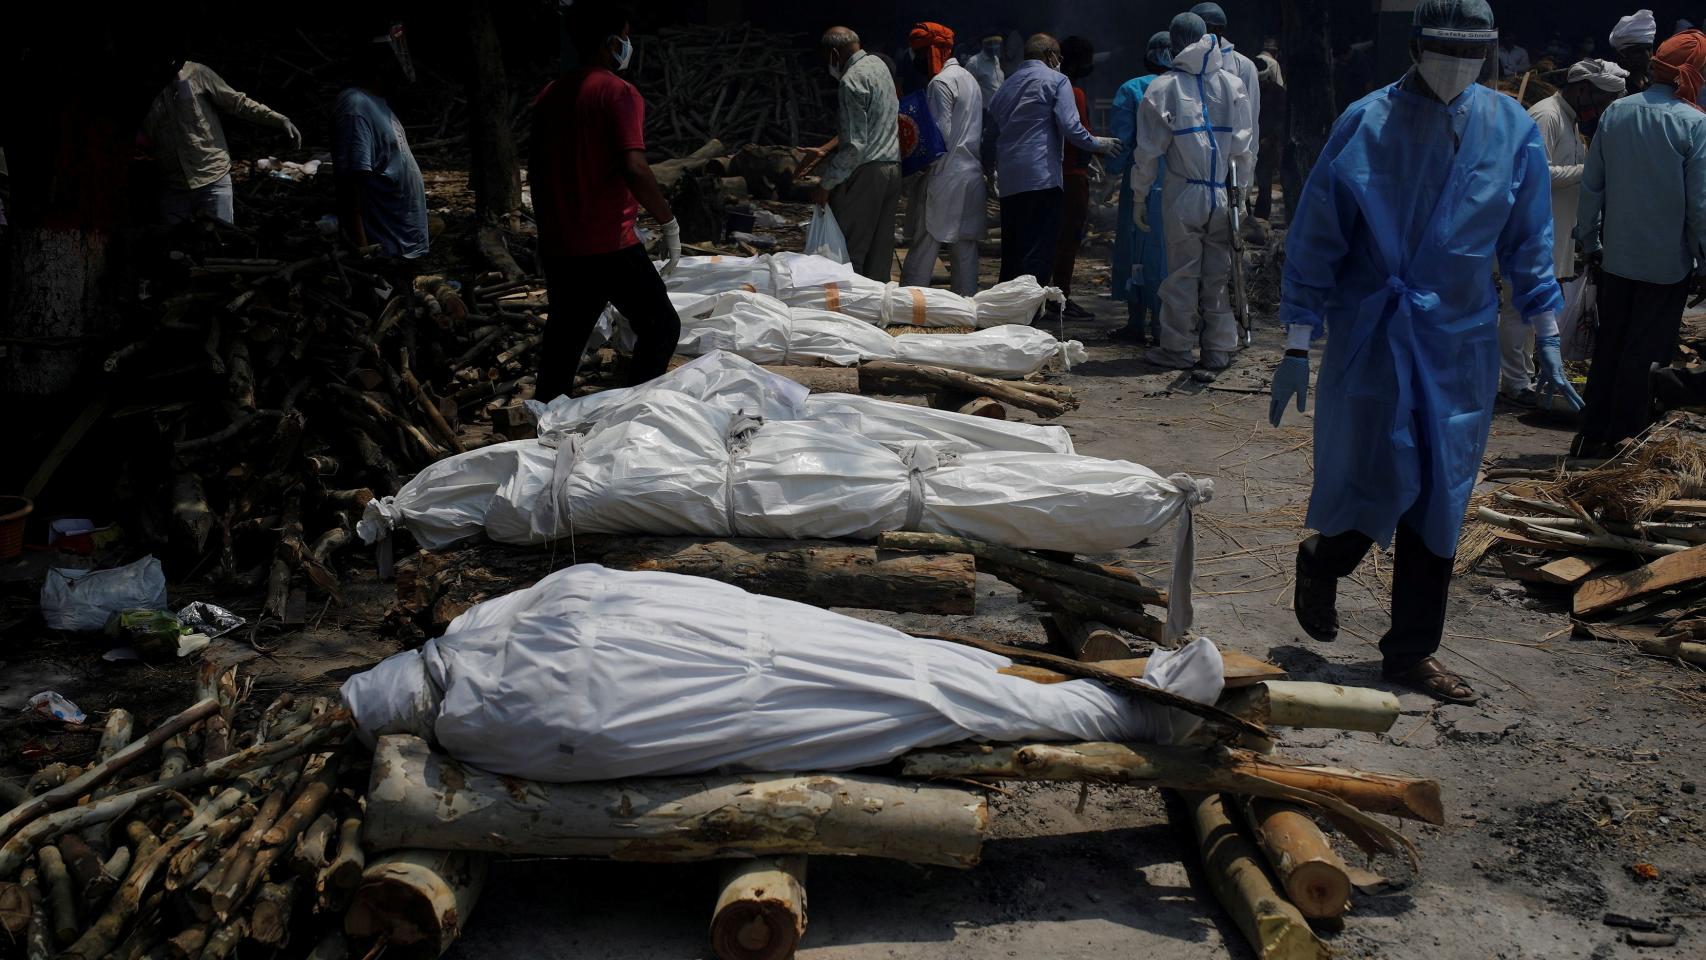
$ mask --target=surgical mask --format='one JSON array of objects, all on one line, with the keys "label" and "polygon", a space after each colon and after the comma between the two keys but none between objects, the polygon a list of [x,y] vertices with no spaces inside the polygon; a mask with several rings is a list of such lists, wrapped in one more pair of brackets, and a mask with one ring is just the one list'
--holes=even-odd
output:
[{"label": "surgical mask", "polygon": [[999,59],[1003,48],[998,44],[990,44],[984,46],[982,49],[983,54],[993,59]]},{"label": "surgical mask", "polygon": [[1485,58],[1459,58],[1424,50],[1419,67],[1419,72],[1430,88],[1443,102],[1450,103],[1477,81],[1486,62]]},{"label": "surgical mask", "polygon": [[843,75],[842,65],[838,62],[831,62],[827,68],[830,76],[837,81],[841,79]]},{"label": "surgical mask", "polygon": [[616,70],[620,71],[626,69],[631,59],[633,50],[631,40],[626,37],[614,37],[619,40],[620,46],[615,55],[616,59]]}]

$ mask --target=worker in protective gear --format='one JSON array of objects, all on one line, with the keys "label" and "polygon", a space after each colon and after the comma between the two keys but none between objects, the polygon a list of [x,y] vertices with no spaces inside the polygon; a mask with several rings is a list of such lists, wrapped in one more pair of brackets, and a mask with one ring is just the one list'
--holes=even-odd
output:
[{"label": "worker in protective gear", "polygon": [[[1218,2],[1203,2],[1195,5],[1190,12],[1202,18],[1209,32],[1217,37],[1222,55],[1222,67],[1236,76],[1243,85],[1249,101],[1249,109],[1253,126],[1259,128],[1262,109],[1262,92],[1260,84],[1258,67],[1252,59],[1237,51],[1227,36],[1228,26],[1227,16]],[[1259,160],[1260,150],[1260,137],[1256,136],[1251,145],[1252,164]]]},{"label": "worker in protective gear", "polygon": [[[1527,111],[1540,130],[1550,169],[1554,242],[1554,273],[1561,284],[1575,277],[1575,230],[1581,181],[1587,154],[1587,139],[1593,134],[1602,110],[1623,95],[1627,70],[1609,61],[1590,59],[1578,62],[1568,70],[1566,83],[1557,93],[1538,102]],[[1533,330],[1513,308],[1501,311],[1500,326],[1501,356],[1501,393],[1520,406],[1534,406],[1539,400],[1532,379]]]},{"label": "worker in protective gear", "polygon": [[1582,181],[1577,236],[1589,258],[1602,259],[1596,279],[1599,324],[1587,386],[1587,404],[1573,451],[1583,457],[1608,456],[1618,443],[1640,434],[1651,422],[1651,365],[1668,363],[1676,349],[1681,321],[1692,278],[1706,271],[1706,112],[1700,105],[1706,90],[1706,33],[1688,31],[1664,41],[1651,61],[1652,83],[1644,92],[1618,100],[1605,110],[1588,153]]},{"label": "worker in protective gear", "polygon": [[1361,99],[1339,118],[1307,182],[1288,233],[1280,316],[1287,328],[1287,351],[1274,376],[1269,419],[1277,426],[1289,401],[1306,406],[1311,338],[1327,334],[1314,429],[1314,484],[1306,523],[1318,532],[1299,547],[1294,601],[1299,625],[1317,641],[1337,638],[1336,583],[1353,572],[1374,542],[1396,543],[1391,628],[1380,641],[1385,678],[1447,702],[1474,702],[1474,689],[1433,657],[1441,641],[1456,542],[1489,433],[1498,372],[1497,297],[1491,275],[1494,257],[1519,309],[1540,334],[1542,381],[1572,396],[1559,361],[1556,314],[1564,302],[1553,272],[1549,171],[1541,134],[1516,100],[1476,83],[1498,40],[1492,11],[1485,0],[1420,0],[1413,16],[1412,67],[1400,80]]},{"label": "worker in protective gear", "polygon": [[982,134],[983,103],[977,79],[953,57],[953,33],[946,26],[926,22],[914,26],[909,41],[923,71],[931,77],[926,92],[927,106],[947,149],[924,173],[924,229],[909,250],[902,269],[903,286],[929,286],[941,244],[949,244],[952,291],[971,297],[978,288],[978,246],[985,229],[986,190],[979,153]]},{"label": "worker in protective gear", "polygon": [[[1158,343],[1160,324],[1159,286],[1166,273],[1162,204],[1164,164],[1145,197],[1136,197],[1132,190],[1131,151],[1129,147],[1113,157],[1109,169],[1120,171],[1121,180],[1115,242],[1112,258],[1112,286],[1115,297],[1122,297],[1127,304],[1128,323],[1113,333],[1111,338],[1141,345]],[[1171,64],[1171,38],[1167,30],[1151,35],[1144,61],[1149,72],[1124,83],[1116,93],[1109,116],[1109,132],[1125,144],[1134,144],[1139,111],[1149,87]],[[1137,230],[1133,208],[1135,203],[1145,203],[1150,232]]]},{"label": "worker in protective gear", "polygon": [[1617,62],[1630,73],[1625,87],[1627,94],[1635,94],[1645,90],[1650,84],[1650,63],[1656,39],[1656,20],[1651,10],[1643,9],[1632,15],[1622,17],[1612,31],[1609,38]]},{"label": "worker in protective gear", "polygon": [[[1165,157],[1164,222],[1168,275],[1160,286],[1161,314],[1160,344],[1145,354],[1150,363],[1170,369],[1191,369],[1195,345],[1201,342],[1201,366],[1212,371],[1226,368],[1238,346],[1239,334],[1228,291],[1232,261],[1229,181],[1239,189],[1251,183],[1255,132],[1247,95],[1237,77],[1223,68],[1221,46],[1198,15],[1187,13],[1175,17],[1169,32],[1172,58],[1168,72],[1150,83],[1140,108],[1133,150],[1131,185],[1134,196],[1146,196],[1159,175]],[[1142,233],[1150,230],[1147,204],[1133,204],[1133,221]]]}]

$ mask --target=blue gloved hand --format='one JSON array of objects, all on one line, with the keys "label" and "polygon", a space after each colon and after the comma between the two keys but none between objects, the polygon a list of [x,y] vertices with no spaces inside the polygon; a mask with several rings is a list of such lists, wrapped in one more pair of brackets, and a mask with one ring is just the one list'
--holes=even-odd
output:
[{"label": "blue gloved hand", "polygon": [[1535,357],[1539,370],[1539,393],[1544,406],[1549,404],[1550,396],[1555,393],[1564,398],[1576,412],[1582,410],[1585,404],[1565,375],[1561,353],[1561,335],[1554,334],[1549,336],[1536,336]]},{"label": "blue gloved hand", "polygon": [[1309,380],[1309,360],[1302,356],[1286,356],[1275,369],[1270,404],[1270,424],[1276,427],[1280,425],[1286,405],[1295,395],[1297,408],[1301,412],[1306,410]]}]

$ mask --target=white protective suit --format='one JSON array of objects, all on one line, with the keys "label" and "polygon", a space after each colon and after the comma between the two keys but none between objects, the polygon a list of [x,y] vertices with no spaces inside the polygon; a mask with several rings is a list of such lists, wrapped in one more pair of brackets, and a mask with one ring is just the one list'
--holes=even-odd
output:
[{"label": "white protective suit", "polygon": [[1232,253],[1226,184],[1229,174],[1235,186],[1244,187],[1251,183],[1254,159],[1254,118],[1242,82],[1223,66],[1223,51],[1210,34],[1174,56],[1171,69],[1150,84],[1138,113],[1131,181],[1133,196],[1145,196],[1156,178],[1162,156],[1166,162],[1163,206],[1168,275],[1161,285],[1161,353],[1183,366],[1189,366],[1200,321],[1203,365],[1216,370],[1229,364],[1239,338],[1229,292]]},{"label": "white protective suit", "polygon": [[976,293],[978,284],[978,245],[985,228],[986,188],[979,154],[982,134],[983,96],[976,78],[955,59],[950,58],[928,85],[926,97],[930,113],[944,139],[947,150],[926,171],[924,232],[915,239],[902,268],[902,285],[928,288],[941,243],[950,244],[951,290],[965,297]]},{"label": "white protective suit", "polygon": [[[1547,153],[1551,180],[1551,207],[1553,220],[1555,277],[1561,282],[1574,276],[1574,237],[1581,184],[1587,156],[1587,146],[1577,130],[1576,115],[1561,91],[1536,103],[1528,112],[1537,125]],[[1532,387],[1533,373],[1532,355],[1534,335],[1532,326],[1524,322],[1518,312],[1509,308],[1509,293],[1506,289],[1500,318],[1501,390],[1512,396]]]},{"label": "white protective suit", "polygon": [[[1259,81],[1259,67],[1252,59],[1237,51],[1232,42],[1221,39],[1222,68],[1236,76],[1243,85],[1248,104],[1252,129],[1259,129],[1261,105],[1261,89]],[[1259,154],[1259,136],[1253,136],[1251,143],[1251,171]]]}]

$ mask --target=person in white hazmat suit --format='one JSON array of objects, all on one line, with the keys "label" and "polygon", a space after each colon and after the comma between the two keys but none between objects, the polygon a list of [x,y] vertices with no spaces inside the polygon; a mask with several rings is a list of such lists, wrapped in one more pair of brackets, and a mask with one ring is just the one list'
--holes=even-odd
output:
[{"label": "person in white hazmat suit", "polygon": [[983,126],[983,99],[978,80],[953,57],[953,32],[937,23],[919,23],[909,37],[916,61],[931,77],[925,96],[930,113],[945,142],[946,150],[928,169],[924,189],[924,233],[914,241],[903,264],[901,284],[913,287],[929,287],[941,244],[949,244],[952,292],[969,297],[978,291],[978,246],[985,229],[986,188],[980,155]]},{"label": "person in white hazmat suit", "polygon": [[[1200,341],[1202,366],[1213,371],[1226,368],[1238,347],[1239,335],[1229,291],[1232,257],[1228,181],[1240,188],[1249,184],[1253,169],[1254,121],[1242,82],[1223,67],[1221,46],[1198,15],[1187,13],[1176,16],[1170,28],[1173,53],[1171,69],[1150,84],[1138,113],[1131,181],[1134,196],[1145,196],[1157,176],[1160,159],[1167,160],[1163,194],[1168,275],[1161,285],[1160,345],[1147,353],[1149,362],[1170,369],[1191,369],[1194,348]],[[1135,204],[1132,212],[1138,229],[1150,231],[1146,204]]]},{"label": "person in white hazmat suit", "polygon": [[[1604,109],[1624,94],[1628,71],[1610,61],[1589,58],[1571,66],[1564,86],[1551,96],[1537,102],[1527,111],[1538,127],[1548,158],[1554,238],[1554,272],[1560,284],[1576,277],[1574,236],[1581,185],[1591,136]],[[1539,400],[1534,386],[1532,356],[1535,331],[1510,304],[1510,290],[1504,289],[1499,329],[1501,358],[1501,393],[1521,406],[1535,406]]]},{"label": "person in white hazmat suit", "polygon": [[[1252,126],[1259,130],[1262,103],[1258,64],[1251,58],[1236,50],[1234,45],[1228,38],[1228,18],[1220,4],[1213,2],[1201,2],[1192,7],[1190,12],[1202,18],[1208,31],[1216,36],[1222,56],[1222,68],[1236,76],[1244,86],[1250,109]],[[1260,136],[1251,141],[1252,169],[1260,154]]]}]

